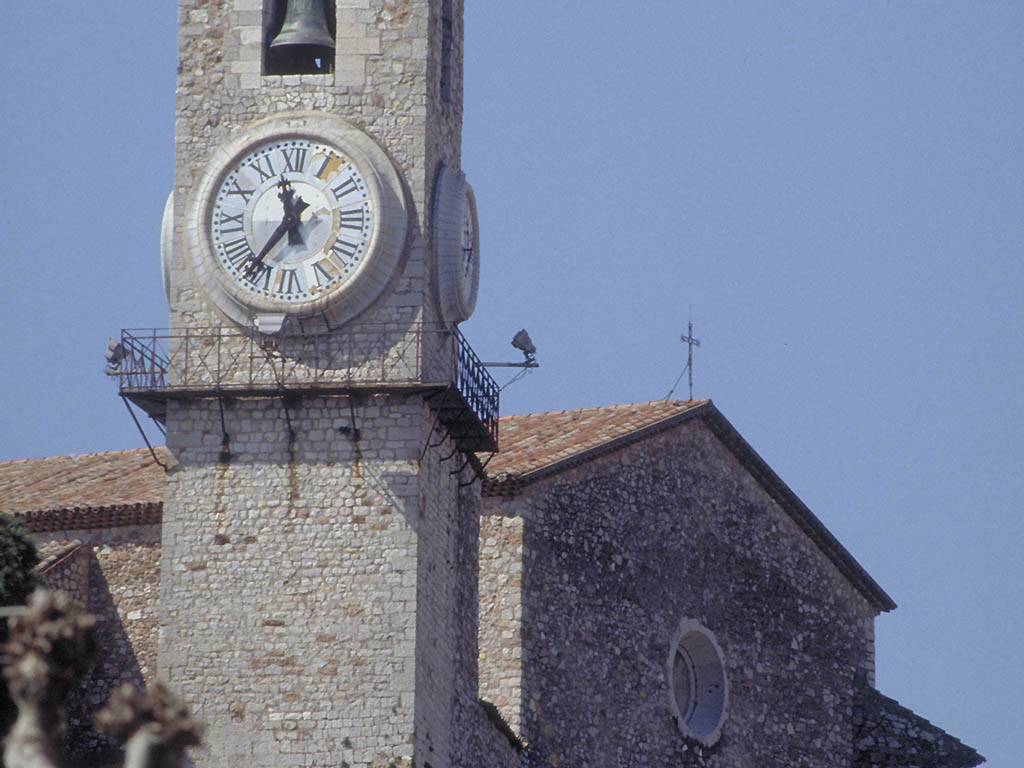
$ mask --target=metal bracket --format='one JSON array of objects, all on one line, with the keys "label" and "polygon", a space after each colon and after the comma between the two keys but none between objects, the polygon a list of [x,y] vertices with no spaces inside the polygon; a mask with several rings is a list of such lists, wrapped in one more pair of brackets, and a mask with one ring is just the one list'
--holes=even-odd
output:
[{"label": "metal bracket", "polygon": [[467,462],[473,465],[474,471],[474,477],[468,482],[464,483],[460,482],[458,487],[461,488],[470,486],[478,480],[483,480],[486,475],[485,470],[490,461],[497,453],[493,451],[488,457],[486,461],[481,464],[475,454],[467,454]]},{"label": "metal bracket", "polygon": [[[423,447],[420,453],[418,461],[422,461],[426,454],[428,448],[437,447],[440,443],[431,444],[430,439],[436,429],[440,418],[441,410],[440,408],[435,410],[434,418]],[[442,443],[444,438],[443,437],[441,441]]]},{"label": "metal bracket", "polygon": [[230,459],[231,455],[230,450],[230,437],[226,429],[226,425],[224,413],[224,397],[218,397],[218,402],[220,419],[222,431],[222,435],[221,452],[219,458],[219,463],[227,463]]},{"label": "metal bracket", "polygon": [[293,428],[290,417],[289,409],[289,404],[299,398],[295,395],[287,391],[282,391],[280,396],[288,429],[289,441],[289,445],[293,448],[296,437],[296,434]]},{"label": "metal bracket", "polygon": [[162,467],[166,471],[168,468],[157,456],[154,449],[144,431],[140,423],[134,413],[127,398],[122,395],[122,398],[130,415],[148,448],[155,463]]}]

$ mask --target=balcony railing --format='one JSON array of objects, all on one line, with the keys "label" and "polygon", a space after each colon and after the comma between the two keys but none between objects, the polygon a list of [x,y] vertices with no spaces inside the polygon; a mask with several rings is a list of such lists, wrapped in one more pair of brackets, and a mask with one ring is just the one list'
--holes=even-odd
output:
[{"label": "balcony railing", "polygon": [[122,358],[108,372],[119,379],[120,393],[162,422],[167,400],[225,396],[270,396],[288,393],[335,394],[398,389],[422,391],[460,447],[466,450],[497,450],[499,388],[457,328],[420,323],[405,325],[362,325],[330,333],[272,337],[246,334],[232,329],[127,329],[121,333]]}]

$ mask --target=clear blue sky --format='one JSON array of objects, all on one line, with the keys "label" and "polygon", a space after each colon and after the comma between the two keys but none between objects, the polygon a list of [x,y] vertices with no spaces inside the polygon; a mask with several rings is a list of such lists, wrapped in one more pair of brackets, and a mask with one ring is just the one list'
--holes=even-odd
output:
[{"label": "clear blue sky", "polygon": [[[1019,765],[1020,690],[1024,687],[1024,481],[1022,380],[1024,369],[1024,3],[981,0],[746,2],[468,0],[464,164],[480,205],[483,275],[477,314],[463,328],[484,359],[512,359],[511,335],[526,326],[537,344],[541,368],[504,391],[504,413],[663,399],[683,368],[686,349],[679,341],[690,311],[702,345],[695,353],[695,396],[709,397],[901,606],[877,622],[879,688],[987,755],[993,768]],[[0,115],[4,226],[0,310],[5,352],[1,366],[0,459],[138,447],[142,442],[102,368],[105,339],[123,328],[167,325],[158,254],[160,214],[171,185],[176,54],[174,3],[119,0],[103,3],[9,2],[0,60],[5,108]]]}]

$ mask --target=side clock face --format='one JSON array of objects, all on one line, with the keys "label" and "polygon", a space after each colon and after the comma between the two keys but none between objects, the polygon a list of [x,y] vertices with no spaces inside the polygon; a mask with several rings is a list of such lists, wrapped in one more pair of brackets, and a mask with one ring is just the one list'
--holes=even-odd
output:
[{"label": "side clock face", "polygon": [[472,201],[467,193],[463,198],[462,212],[461,263],[462,271],[460,288],[462,292],[464,302],[468,304],[470,302],[473,289],[473,277],[477,259],[476,248],[477,238],[475,213]]},{"label": "side clock face", "polygon": [[185,224],[193,274],[205,296],[234,321],[251,328],[281,328],[282,318],[322,316],[331,327],[362,312],[381,294],[403,259],[408,218],[402,180],[384,151],[367,134],[337,118],[321,114],[289,113],[253,125],[217,150],[192,194]]},{"label": "side clock face", "polygon": [[435,188],[433,223],[437,264],[437,283],[442,315],[447,322],[460,322],[469,318],[474,310],[479,286],[480,266],[479,252],[480,248],[475,197],[463,174],[442,165],[439,170]]},{"label": "side clock face", "polygon": [[217,191],[210,216],[210,238],[219,264],[243,291],[266,300],[290,306],[301,305],[336,290],[356,272],[365,260],[378,218],[364,176],[352,159],[335,146],[306,138],[280,138],[258,145],[230,166]]}]

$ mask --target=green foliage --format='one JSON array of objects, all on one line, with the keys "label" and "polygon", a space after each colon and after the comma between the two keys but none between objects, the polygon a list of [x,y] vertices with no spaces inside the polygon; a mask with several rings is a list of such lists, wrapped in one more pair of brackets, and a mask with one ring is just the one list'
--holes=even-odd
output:
[{"label": "green foliage", "polygon": [[39,558],[35,545],[21,522],[7,515],[0,514],[0,606],[21,605],[25,603],[29,594],[36,588],[45,584],[41,575],[35,571]]},{"label": "green foliage", "polygon": [[[23,605],[34,588],[45,585],[44,578],[34,569],[40,561],[35,545],[21,522],[7,515],[0,514],[0,606]],[[0,674],[0,737],[8,731],[15,719],[17,710],[9,694],[6,679]],[[0,647],[6,642],[8,637],[7,620],[0,618]],[[4,765],[0,756],[0,768]]]}]

